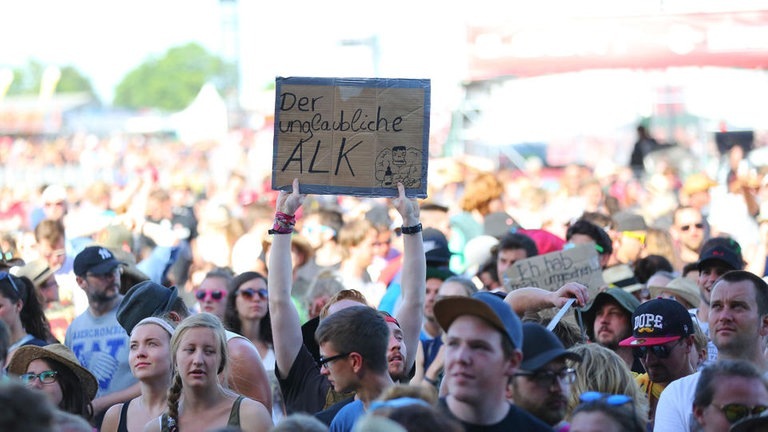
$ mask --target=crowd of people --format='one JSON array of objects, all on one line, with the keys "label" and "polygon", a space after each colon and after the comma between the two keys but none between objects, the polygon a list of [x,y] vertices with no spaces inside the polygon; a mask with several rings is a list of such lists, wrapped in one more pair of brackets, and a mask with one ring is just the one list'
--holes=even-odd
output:
[{"label": "crowd of people", "polygon": [[[764,279],[768,257],[768,183],[764,172],[750,166],[744,150],[736,145],[723,159],[722,171],[685,173],[663,162],[646,174],[636,163],[605,173],[579,164],[564,167],[555,181],[534,165],[523,171],[488,172],[457,163],[455,171],[430,180],[428,199],[408,198],[401,183],[393,199],[304,195],[297,179],[288,190],[251,189],[244,175],[233,173],[221,187],[206,189],[156,168],[135,171],[118,184],[97,180],[84,187],[55,183],[20,201],[4,186],[0,199],[0,360],[4,366],[0,389],[0,430],[167,431],[223,430],[260,431],[502,431],[753,431],[768,427],[768,286]],[[586,254],[604,282],[595,287],[580,279],[568,280],[554,289],[516,285],[525,263],[574,250]]]}]

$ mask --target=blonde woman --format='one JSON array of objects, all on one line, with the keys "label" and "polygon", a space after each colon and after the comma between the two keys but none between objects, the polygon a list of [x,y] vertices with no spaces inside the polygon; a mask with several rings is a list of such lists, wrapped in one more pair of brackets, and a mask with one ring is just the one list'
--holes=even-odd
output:
[{"label": "blonde woman", "polygon": [[184,319],[176,329],[171,341],[171,356],[174,373],[171,387],[168,392],[167,411],[157,420],[149,421],[144,431],[153,432],[165,431],[176,432],[204,431],[228,427],[235,428],[243,432],[256,432],[269,431],[272,427],[271,417],[264,405],[227,390],[220,384],[217,375],[225,371],[228,359],[225,330],[219,319],[214,315],[207,313],[200,313]]},{"label": "blonde woman", "polygon": [[105,415],[101,428],[101,432],[126,432],[143,431],[146,423],[162,414],[167,406],[167,390],[171,384],[171,340],[174,330],[170,323],[160,318],[149,317],[140,321],[131,331],[129,350],[129,362],[132,373],[139,381],[141,389],[141,395],[125,403],[117,404],[111,407]]},{"label": "blonde woman", "polygon": [[595,343],[577,345],[568,350],[582,356],[581,363],[569,362],[569,367],[576,369],[576,381],[571,384],[571,392],[568,403],[568,413],[566,418],[570,418],[576,408],[580,403],[581,395],[588,392],[598,392],[602,394],[625,395],[632,399],[635,405],[635,412],[642,424],[646,423],[649,408],[647,397],[641,390],[623,359],[611,350]]}]

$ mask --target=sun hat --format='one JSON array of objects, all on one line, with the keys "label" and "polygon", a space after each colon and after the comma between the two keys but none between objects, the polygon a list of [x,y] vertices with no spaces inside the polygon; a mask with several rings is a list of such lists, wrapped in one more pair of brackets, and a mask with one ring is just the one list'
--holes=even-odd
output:
[{"label": "sun hat", "polygon": [[16,375],[22,375],[26,373],[28,367],[31,362],[38,359],[47,360],[53,360],[62,364],[72,371],[77,377],[89,400],[93,400],[98,390],[98,382],[94,375],[80,364],[74,353],[66,346],[62,344],[52,344],[41,347],[32,345],[23,346],[14,352],[7,369],[9,373]]},{"label": "sun hat", "polygon": [[685,277],[677,277],[671,281],[665,286],[659,286],[651,285],[649,288],[651,298],[659,297],[662,292],[668,292],[680,297],[694,307],[698,307],[701,300],[698,287],[696,283],[690,279]]}]

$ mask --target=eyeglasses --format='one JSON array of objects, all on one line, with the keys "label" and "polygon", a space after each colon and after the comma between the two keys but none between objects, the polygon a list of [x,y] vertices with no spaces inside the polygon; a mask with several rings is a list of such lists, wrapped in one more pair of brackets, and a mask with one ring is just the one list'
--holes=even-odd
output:
[{"label": "eyeglasses", "polygon": [[749,406],[741,404],[737,404],[732,404],[719,405],[711,404],[722,411],[728,422],[732,424],[748,416],[761,414],[768,409],[768,406],[763,405]]},{"label": "eyeglasses", "polygon": [[327,357],[321,356],[317,361],[318,364],[320,368],[327,368],[329,363],[330,363],[339,359],[344,358],[350,355],[352,353],[342,353],[344,354],[333,355],[335,356]]},{"label": "eyeglasses", "polygon": [[695,227],[696,229],[700,230],[704,228],[704,224],[702,223],[695,223],[697,224],[683,225],[679,228],[683,231],[689,231],[690,229]]},{"label": "eyeglasses", "polygon": [[659,359],[665,359],[669,357],[673,349],[682,342],[682,337],[678,342],[670,346],[665,345],[647,346],[633,347],[633,356],[639,359],[643,358],[647,355],[649,351],[653,353],[653,355]]},{"label": "eyeglasses", "polygon": [[34,383],[35,379],[39,380],[40,384],[51,384],[57,382],[58,371],[48,370],[38,373],[40,374],[28,373],[24,374],[19,377],[22,382],[27,385]]},{"label": "eyeglasses", "polygon": [[195,296],[199,301],[203,301],[209,298],[213,301],[217,302],[221,301],[224,296],[224,291],[217,289],[215,290],[196,290]]},{"label": "eyeglasses", "polygon": [[0,280],[6,279],[7,278],[11,286],[14,290],[16,294],[20,296],[20,293],[18,288],[13,279],[13,277],[10,273],[6,272],[0,272]]},{"label": "eyeglasses", "polygon": [[268,299],[268,293],[267,289],[258,289],[258,290],[251,288],[247,288],[243,289],[237,291],[237,293],[241,295],[244,299],[250,300],[254,299],[257,295],[261,300]]},{"label": "eyeglasses", "polygon": [[571,368],[565,368],[557,372],[548,370],[544,370],[533,372],[519,372],[514,375],[517,376],[525,376],[534,381],[538,386],[546,387],[550,386],[556,382],[556,380],[561,384],[572,384],[576,378],[576,371]]}]

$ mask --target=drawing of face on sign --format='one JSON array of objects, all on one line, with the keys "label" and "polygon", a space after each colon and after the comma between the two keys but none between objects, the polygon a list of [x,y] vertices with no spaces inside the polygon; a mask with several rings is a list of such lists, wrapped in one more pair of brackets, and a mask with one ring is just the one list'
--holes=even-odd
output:
[{"label": "drawing of face on sign", "polygon": [[405,146],[394,146],[393,149],[393,163],[396,165],[406,165],[406,156],[407,150]]},{"label": "drawing of face on sign", "polygon": [[420,186],[421,173],[419,164],[421,160],[421,152],[413,148],[408,148],[405,146],[394,146],[391,150],[385,149],[380,152],[376,160],[376,178],[382,187],[396,187],[397,182],[401,182],[407,188],[414,188]]}]

